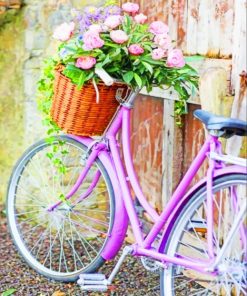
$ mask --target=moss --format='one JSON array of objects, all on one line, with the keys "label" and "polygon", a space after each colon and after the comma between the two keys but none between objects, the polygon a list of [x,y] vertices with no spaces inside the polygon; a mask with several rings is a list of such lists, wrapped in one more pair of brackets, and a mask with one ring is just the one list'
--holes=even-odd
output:
[{"label": "moss", "polygon": [[23,135],[24,131],[23,126],[23,116],[24,106],[22,69],[25,56],[24,41],[24,33],[25,25],[22,11],[9,10],[0,20],[0,135],[1,139],[0,144],[0,169],[1,175],[0,180],[0,204],[4,199],[6,187],[13,165],[23,150]]}]

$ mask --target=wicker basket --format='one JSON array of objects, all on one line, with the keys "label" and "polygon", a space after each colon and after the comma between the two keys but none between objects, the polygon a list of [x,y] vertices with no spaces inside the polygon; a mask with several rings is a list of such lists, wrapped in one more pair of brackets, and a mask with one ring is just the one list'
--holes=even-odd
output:
[{"label": "wicker basket", "polygon": [[54,122],[65,132],[76,135],[89,136],[102,135],[113,117],[119,105],[118,101],[116,99],[116,93],[120,88],[123,92],[123,97],[128,93],[128,88],[125,84],[117,83],[111,86],[107,86],[102,82],[97,84],[100,95],[99,103],[96,102],[96,92],[92,83],[89,83],[83,86],[82,89],[78,90],[77,86],[72,83],[69,78],[68,78],[62,74],[63,67],[58,67],[55,72],[54,95],[51,110],[51,116]]}]

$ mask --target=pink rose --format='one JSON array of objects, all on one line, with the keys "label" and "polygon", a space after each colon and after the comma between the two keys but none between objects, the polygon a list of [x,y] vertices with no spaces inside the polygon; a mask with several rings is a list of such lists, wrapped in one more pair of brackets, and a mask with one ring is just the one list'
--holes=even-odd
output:
[{"label": "pink rose", "polygon": [[88,29],[89,31],[98,33],[98,34],[102,32],[103,32],[103,30],[102,26],[97,24],[92,24],[94,25],[90,25]]},{"label": "pink rose", "polygon": [[113,29],[114,29],[120,25],[122,21],[122,17],[119,15],[114,15],[107,17],[107,18],[104,23],[104,26],[105,24],[108,28]]},{"label": "pink rose", "polygon": [[112,40],[116,43],[121,44],[127,41],[128,40],[128,36],[127,35],[124,31],[120,30],[114,30],[110,32],[110,36]]},{"label": "pink rose", "polygon": [[76,62],[76,67],[86,70],[91,69],[96,63],[96,59],[94,57],[88,56],[85,56],[78,58]]},{"label": "pink rose", "polygon": [[75,28],[75,23],[73,22],[69,22],[71,23],[64,23],[57,27],[54,32],[53,37],[54,38],[61,41],[65,41],[69,40],[72,35],[73,32]]},{"label": "pink rose", "polygon": [[154,35],[163,34],[168,34],[169,30],[169,27],[164,23],[160,21],[154,21],[156,22],[152,22],[149,27],[149,32],[153,33]]},{"label": "pink rose", "polygon": [[154,49],[152,52],[152,59],[157,60],[159,60],[165,57],[166,55],[165,49],[164,51],[162,48],[156,48],[158,49]]},{"label": "pink rose", "polygon": [[168,54],[167,62],[167,66],[170,67],[181,68],[185,66],[185,60],[182,51],[179,49],[172,49]]},{"label": "pink rose", "polygon": [[154,39],[155,44],[156,44],[161,48],[165,50],[167,50],[171,49],[172,45],[171,38],[170,39],[169,35],[165,34],[158,34],[160,35],[156,35]]},{"label": "pink rose", "polygon": [[122,8],[124,12],[133,13],[137,13],[139,10],[139,5],[135,3],[129,2],[128,2],[124,4],[123,3]]},{"label": "pink rose", "polygon": [[135,22],[139,24],[144,24],[146,22],[147,18],[147,16],[141,13],[141,14],[136,15],[134,18]]},{"label": "pink rose", "polygon": [[83,49],[86,50],[92,50],[96,48],[100,48],[104,45],[104,41],[100,38],[99,33],[89,30],[91,31],[88,31],[84,34],[83,39],[84,44]]},{"label": "pink rose", "polygon": [[129,46],[128,50],[130,54],[137,56],[142,54],[143,52],[144,54],[144,50],[140,45],[136,44],[133,44]]}]

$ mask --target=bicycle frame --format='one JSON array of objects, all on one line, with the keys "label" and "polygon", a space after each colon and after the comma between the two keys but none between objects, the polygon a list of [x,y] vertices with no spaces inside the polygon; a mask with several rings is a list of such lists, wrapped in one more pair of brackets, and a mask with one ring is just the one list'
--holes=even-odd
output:
[{"label": "bicycle frame", "polygon": [[[90,153],[85,166],[74,186],[66,197],[67,199],[71,198],[81,185],[88,172],[96,158],[103,152],[109,152],[111,156],[111,161],[117,176],[127,214],[124,211],[123,215],[127,215],[126,220],[129,218],[135,239],[136,243],[133,247],[133,255],[140,256],[147,256],[164,263],[170,263],[190,268],[204,273],[211,264],[215,261],[213,249],[213,215],[212,192],[212,180],[214,176],[226,174],[232,172],[234,167],[234,172],[246,173],[246,169],[240,166],[223,167],[223,165],[219,167],[219,163],[212,159],[209,162],[209,168],[207,172],[207,177],[196,185],[199,189],[201,183],[207,183],[207,206],[208,210],[207,221],[208,240],[209,260],[200,263],[187,259],[168,256],[159,252],[160,246],[157,251],[151,246],[162,229],[166,226],[160,244],[169,236],[167,229],[169,229],[169,220],[172,215],[177,215],[177,207],[187,199],[189,194],[185,194],[194,177],[203,163],[210,153],[215,152],[221,153],[221,145],[216,136],[211,136],[207,139],[182,180],[176,189],[164,210],[160,215],[150,206],[142,191],[135,172],[131,155],[130,140],[130,119],[131,107],[127,105],[121,106],[112,123],[106,133],[103,140],[99,142],[94,142],[88,138],[74,136],[70,136],[79,141],[86,143],[90,146]],[[136,196],[140,203],[153,221],[154,224],[148,235],[144,238],[141,230],[140,223],[131,194],[130,188],[128,181],[133,189]],[[89,188],[76,202],[80,202],[90,194],[98,181],[100,174],[97,172]],[[118,142],[116,138],[118,133],[122,127],[122,139],[125,168],[124,167],[121,160]],[[60,201],[49,209],[51,211],[57,207],[62,202]]]}]

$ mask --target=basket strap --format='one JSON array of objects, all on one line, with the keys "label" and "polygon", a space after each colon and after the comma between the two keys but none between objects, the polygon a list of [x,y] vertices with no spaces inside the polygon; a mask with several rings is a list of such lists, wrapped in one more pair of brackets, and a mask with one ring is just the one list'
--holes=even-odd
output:
[{"label": "basket strap", "polygon": [[95,88],[96,96],[96,102],[98,105],[100,97],[100,96],[98,87],[94,78],[92,80],[94,88]]}]

